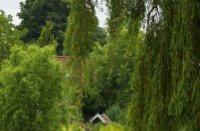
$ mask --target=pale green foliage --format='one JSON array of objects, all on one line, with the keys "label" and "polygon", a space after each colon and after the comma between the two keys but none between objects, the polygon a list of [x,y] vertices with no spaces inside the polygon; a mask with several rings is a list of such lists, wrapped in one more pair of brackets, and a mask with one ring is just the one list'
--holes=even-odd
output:
[{"label": "pale green foliage", "polygon": [[31,131],[40,130],[44,131],[49,130],[57,130],[60,123],[61,113],[59,109],[59,104],[61,93],[62,87],[61,89],[62,74],[60,69],[60,65],[55,61],[54,54],[54,48],[49,46],[42,48],[35,46],[30,46],[27,48],[15,46],[11,50],[11,54],[8,60],[3,63],[1,72],[0,73],[0,122],[0,130],[7,131]]},{"label": "pale green foliage", "polygon": [[133,92],[132,96],[132,100],[128,108],[127,117],[128,123],[132,130],[140,130],[138,129],[142,127],[140,126],[144,126],[142,121],[143,117],[143,100],[144,94],[143,94],[145,90],[144,89],[147,85],[148,87],[146,80],[147,79],[146,76],[148,72],[146,68],[147,64],[146,66],[145,62],[147,59],[146,57],[145,59],[145,54],[147,54],[147,52],[145,52],[146,48],[144,44],[143,36],[138,36],[136,43],[135,50],[135,61],[134,71],[132,72],[131,81],[130,79],[131,87],[131,88]]},{"label": "pale green foliage", "polygon": [[40,36],[38,39],[37,44],[42,47],[44,47],[46,45],[52,45],[56,46],[57,44],[56,40],[54,39],[54,35],[52,34],[53,24],[53,23],[49,21],[50,22],[46,22],[46,24],[42,29]]},{"label": "pale green foliage", "polygon": [[13,24],[11,23],[12,21],[12,17],[10,16],[6,16],[4,12],[0,10],[0,62],[1,64],[2,60],[8,57],[10,53],[10,47],[15,44],[19,44],[23,42],[20,41],[20,38],[24,32],[22,30],[21,32],[17,30]]},{"label": "pale green foliage", "polygon": [[90,0],[72,0],[71,3],[71,8],[70,15],[68,21],[68,25],[69,27],[67,29],[64,43],[65,45],[65,54],[67,54],[73,58],[74,57],[73,61],[75,62],[84,59],[91,51],[94,43],[92,39],[92,32],[97,26],[97,19],[95,16],[95,12],[93,2]]},{"label": "pale green foliage", "polygon": [[128,131],[124,129],[121,125],[117,124],[112,124],[105,126],[101,126],[99,130],[100,131]]},{"label": "pale green foliage", "polygon": [[84,128],[83,129],[80,123],[78,124],[73,124],[69,125],[69,126],[66,131],[85,131]]},{"label": "pale green foliage", "polygon": [[130,131],[130,129],[123,125],[113,122],[111,123],[106,125],[101,123],[93,125],[92,128],[93,131]]},{"label": "pale green foliage", "polygon": [[62,99],[62,104],[61,108],[63,112],[63,121],[64,125],[68,127],[69,126],[75,123],[78,123],[82,121],[82,115],[80,105],[82,105],[82,100],[80,98],[82,94],[82,90],[77,90],[78,87],[76,86],[72,86],[69,76],[68,69],[65,75],[65,79],[66,78],[64,82],[63,82]]}]

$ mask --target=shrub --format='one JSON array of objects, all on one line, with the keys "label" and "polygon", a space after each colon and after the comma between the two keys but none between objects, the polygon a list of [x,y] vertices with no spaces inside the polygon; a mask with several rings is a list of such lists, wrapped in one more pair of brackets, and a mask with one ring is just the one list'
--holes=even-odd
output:
[{"label": "shrub", "polygon": [[99,130],[100,131],[125,131],[125,130],[121,125],[117,124],[112,124],[105,126],[101,126]]},{"label": "shrub", "polygon": [[17,131],[50,130],[56,130],[60,124],[59,120],[61,116],[58,107],[58,103],[60,99],[61,92],[61,88],[62,74],[60,69],[60,65],[55,61],[54,54],[54,47],[48,47],[40,48],[36,46],[30,46],[26,48],[14,46],[11,50],[11,54],[8,60],[5,61],[2,66],[2,70],[0,72],[0,121],[0,130]]}]

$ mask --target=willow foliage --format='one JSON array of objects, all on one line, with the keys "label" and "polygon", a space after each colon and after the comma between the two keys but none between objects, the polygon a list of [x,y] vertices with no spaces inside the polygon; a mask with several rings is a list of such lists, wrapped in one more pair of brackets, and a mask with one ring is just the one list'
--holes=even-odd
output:
[{"label": "willow foliage", "polygon": [[144,46],[140,46],[142,51],[140,54],[136,54],[137,59],[136,64],[132,78],[133,98],[129,110],[129,122],[133,130],[198,130],[199,108],[198,100],[199,96],[199,66],[198,66],[200,55],[197,50],[200,49],[198,44],[199,40],[199,23],[198,25],[199,17],[199,2],[195,0],[191,1],[187,0],[165,0],[163,1],[156,0],[152,1],[146,1],[146,5],[152,8],[146,10],[147,18],[147,28],[145,38]]},{"label": "willow foliage", "polygon": [[65,54],[68,54],[71,58],[72,56],[73,61],[80,61],[90,53],[94,44],[91,38],[91,31],[92,31],[96,28],[97,24],[97,20],[95,16],[94,3],[90,0],[72,0],[71,3],[71,9],[69,18],[68,23],[69,21],[69,27],[66,32],[65,47]]},{"label": "willow foliage", "polygon": [[199,45],[199,39],[198,35],[200,35],[199,28],[200,28],[199,24],[197,24],[200,20],[199,16],[200,10],[199,12],[200,7],[199,6],[200,2],[195,0],[182,0],[184,1],[177,0],[177,8],[180,10],[177,10],[175,18],[175,24],[172,30],[173,36],[171,41],[171,45],[172,73],[171,72],[172,77],[172,81],[173,93],[170,101],[169,110],[171,115],[175,117],[176,123],[177,125],[176,130],[183,130],[181,129],[190,130],[197,130],[200,128],[198,124],[199,122],[199,113],[200,105],[198,100],[200,96],[199,91],[200,81],[199,83],[200,72],[199,65],[200,55],[198,50],[200,50]]},{"label": "willow foliage", "polygon": [[67,73],[69,78],[67,82],[68,90],[66,95],[68,96],[68,104],[72,106],[68,109],[71,113],[70,117],[68,119],[69,122],[77,121],[81,120],[81,112],[83,93],[83,71],[85,64],[86,59],[91,51],[92,51],[94,45],[94,41],[92,37],[93,33],[93,31],[97,28],[97,24],[98,22],[96,16],[95,18],[95,13],[94,4],[92,0],[72,0],[71,2],[71,6],[70,15],[68,19],[68,27],[66,31],[64,44],[65,48],[65,52],[64,53],[68,55],[68,69]]},{"label": "willow foliage", "polygon": [[[110,105],[118,103],[127,109],[127,123],[132,130],[137,131],[149,131],[188,130],[199,130],[199,114],[200,106],[199,102],[200,70],[200,45],[198,44],[200,40],[200,27],[199,23],[200,19],[200,2],[197,0],[105,0],[109,11],[108,28],[109,38],[106,46],[97,48],[88,56],[92,49],[92,42],[90,38],[90,32],[95,25],[94,6],[91,1],[72,1],[72,9],[71,16],[69,20],[70,26],[67,31],[66,36],[66,53],[69,54],[72,67],[81,67],[74,71],[73,74],[79,74],[79,87],[82,83],[87,88],[85,92],[88,99],[84,100],[87,113],[87,105],[93,102],[97,102],[91,106],[91,111],[96,111],[99,107],[108,109]],[[85,75],[81,70],[87,60]],[[124,91],[130,91],[126,95],[130,98],[124,97],[117,97],[125,95]],[[129,103],[129,107],[121,103]],[[87,13],[87,17],[82,17]],[[113,102],[113,97],[117,98]],[[80,20],[84,21],[83,25]]]}]

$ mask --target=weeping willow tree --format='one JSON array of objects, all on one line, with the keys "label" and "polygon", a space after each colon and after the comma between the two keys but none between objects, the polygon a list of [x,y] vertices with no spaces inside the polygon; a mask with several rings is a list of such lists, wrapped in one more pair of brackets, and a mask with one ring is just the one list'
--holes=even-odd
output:
[{"label": "weeping willow tree", "polygon": [[65,54],[68,55],[68,68],[67,66],[68,72],[68,78],[67,83],[69,88],[67,92],[68,105],[71,105],[69,110],[72,112],[69,116],[69,121],[72,120],[77,120],[81,118],[81,112],[83,93],[83,88],[82,81],[84,80],[83,76],[83,72],[86,59],[88,55],[92,50],[92,48],[94,44],[94,42],[91,37],[92,33],[97,26],[97,18],[95,17],[95,13],[94,4],[92,0],[72,0],[71,2],[71,6],[70,15],[68,21],[68,27],[66,31],[65,39],[64,43],[65,49]]},{"label": "weeping willow tree", "polygon": [[124,23],[124,0],[117,0],[119,1],[113,0],[106,0],[108,9],[109,10],[109,14],[108,27],[110,42],[112,40],[114,40],[119,37],[120,33],[122,29],[122,27]]},{"label": "weeping willow tree", "polygon": [[[147,115],[148,120],[147,129],[156,130],[197,130],[195,123],[198,118],[196,118],[199,108],[196,104],[195,107],[193,104],[199,96],[197,95],[193,97],[198,91],[197,87],[198,83],[199,75],[198,63],[200,55],[193,52],[200,47],[195,43],[199,41],[195,35],[200,34],[194,30],[199,29],[199,25],[195,23],[199,20],[198,16],[199,12],[198,5],[197,1],[179,0],[175,1],[171,0],[160,1],[160,6],[162,10],[161,26],[152,30],[154,31],[158,29],[158,38],[157,42],[158,46],[154,45],[155,46],[151,49],[152,55],[156,56],[155,63],[153,64],[152,77],[149,85],[151,89],[149,90],[148,94],[150,94],[149,112],[149,116]],[[196,112],[191,113],[194,109]],[[181,117],[177,118],[179,114]]]},{"label": "weeping willow tree", "polygon": [[[129,64],[123,66],[131,72],[128,84],[118,85],[129,89],[132,95],[128,110],[127,116],[128,124],[132,130],[139,131],[149,131],[188,130],[197,130],[200,128],[198,124],[200,119],[200,106],[199,101],[200,93],[199,85],[200,87],[200,45],[198,44],[200,40],[200,27],[199,23],[200,19],[200,4],[199,0],[106,0],[109,11],[108,27],[109,37],[107,48],[107,61],[113,61],[120,46],[127,44],[125,51],[121,55],[132,62],[126,62]],[[68,70],[69,78],[68,82],[70,89],[67,93],[71,95],[71,105],[78,105],[79,109],[82,105],[82,97],[83,91],[81,87],[84,79],[83,71],[87,57],[92,50],[93,42],[91,38],[91,31],[97,26],[93,2],[89,0],[72,0],[72,4],[69,22],[69,26],[66,32],[65,47],[65,53],[69,55],[69,66]],[[108,78],[114,74],[115,70],[113,70],[117,62],[110,62],[105,67],[109,69]],[[141,31],[143,24],[146,27]],[[115,81],[115,77],[109,81]],[[117,82],[111,86],[117,86]]]},{"label": "weeping willow tree", "polygon": [[177,9],[176,14],[174,19],[175,23],[172,29],[171,50],[172,70],[171,74],[172,80],[172,86],[173,90],[169,106],[169,111],[170,115],[174,117],[174,130],[199,130],[200,128],[199,124],[200,116],[200,106],[199,102],[200,92],[200,68],[199,64],[200,58],[200,47],[199,43],[200,39],[199,37],[200,33],[199,28],[200,30],[199,20],[200,22],[200,6],[199,8],[200,1],[194,0],[177,0]]},{"label": "weeping willow tree", "polygon": [[147,18],[147,28],[145,38],[145,42],[139,46],[139,53],[136,54],[136,65],[134,68],[131,84],[133,91],[132,103],[130,105],[128,113],[129,123],[133,130],[198,130],[199,128],[198,124],[199,120],[199,84],[199,67],[198,65],[200,57],[199,51],[199,37],[197,37],[199,34],[199,2],[195,0],[191,1],[187,0],[162,0],[164,1],[156,0],[146,1],[146,5],[151,8],[146,10]]},{"label": "weeping willow tree", "polygon": [[[107,0],[107,4],[109,9],[110,14],[108,23],[109,35],[109,53],[108,57],[111,57],[114,52],[114,48],[120,44],[122,37],[122,33],[125,29],[126,39],[124,42],[130,45],[127,49],[128,55],[130,49],[134,55],[133,59],[134,63],[133,71],[130,83],[132,91],[132,99],[129,106],[127,119],[132,130],[158,130],[156,131],[165,130],[199,130],[199,112],[199,76],[200,70],[199,63],[200,55],[199,53],[200,47],[198,43],[199,41],[199,7],[200,2],[197,0],[130,0],[121,0],[117,1],[111,0]],[[140,37],[141,23],[146,25],[144,41]],[[112,67],[112,64],[107,66]]]},{"label": "weeping willow tree", "polygon": [[91,38],[91,33],[97,26],[97,17],[96,19],[95,15],[94,2],[93,4],[92,0],[72,0],[71,3],[71,7],[70,16],[68,20],[69,22],[69,27],[66,32],[66,38],[64,43],[65,45],[65,54],[68,54],[73,61],[73,63],[78,62],[84,61],[85,59],[91,51],[93,46],[93,42]]},{"label": "weeping willow tree", "polygon": [[[145,12],[145,1],[141,0],[122,0],[118,1],[114,0],[108,0],[108,6],[110,14],[109,20],[108,22],[108,26],[110,38],[108,43],[110,48],[109,51],[108,57],[112,60],[115,53],[115,48],[121,46],[122,42],[127,44],[126,50],[124,54],[120,54],[129,58],[129,64],[133,67],[127,67],[127,68],[130,72],[134,72],[135,76],[139,75],[134,70],[139,69],[137,70],[142,70],[144,69],[141,62],[143,56],[138,56],[143,52],[144,52],[142,45],[143,41],[143,33],[141,33],[140,28],[141,30],[141,25]],[[143,93],[144,89],[141,84],[145,81],[138,80],[134,80],[138,82],[138,86],[132,86],[132,84],[127,83],[124,88],[128,88],[129,92],[133,92],[134,96],[132,99],[129,110],[128,116],[127,118],[131,127],[135,127],[136,130],[140,128],[142,122],[143,116],[142,114],[143,110]],[[108,65],[111,67],[111,71],[112,69],[112,65]],[[138,64],[135,64],[137,60]],[[130,77],[128,80],[130,81]],[[130,84],[132,87],[131,89]]]},{"label": "weeping willow tree", "polygon": [[[146,107],[146,115],[145,113],[146,120],[144,121],[146,130],[170,130],[171,119],[168,114],[168,106],[171,90],[171,78],[170,74],[171,68],[171,63],[169,51],[170,51],[170,42],[171,36],[170,27],[173,26],[173,20],[171,16],[172,14],[173,16],[173,6],[171,5],[174,5],[173,1],[167,0],[169,1],[164,1],[154,0],[151,4],[152,9],[148,11],[148,15],[152,14],[151,18],[147,18],[149,23],[148,24],[147,29],[146,40],[145,42],[148,48],[147,51],[150,59],[147,60],[148,78],[147,76],[148,83],[146,93],[147,98],[145,103]],[[162,8],[162,12],[159,11],[159,8]],[[163,13],[160,16],[159,13]],[[157,15],[154,14],[159,14]]]}]

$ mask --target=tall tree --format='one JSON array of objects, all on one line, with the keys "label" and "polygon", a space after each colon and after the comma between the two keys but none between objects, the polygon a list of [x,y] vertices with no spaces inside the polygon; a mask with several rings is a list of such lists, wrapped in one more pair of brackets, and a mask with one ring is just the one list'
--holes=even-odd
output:
[{"label": "tall tree", "polygon": [[199,44],[197,44],[200,38],[195,35],[199,35],[199,24],[197,24],[199,20],[199,1],[193,0],[194,1],[184,0],[155,0],[151,1],[146,1],[146,6],[148,7],[145,14],[147,14],[147,27],[144,44],[140,48],[141,52],[136,57],[138,58],[137,65],[134,69],[132,80],[133,96],[129,116],[132,130],[150,130],[154,131],[165,130],[199,130],[198,121],[199,106],[198,101],[199,96],[199,89],[196,88],[199,83],[199,71],[198,62],[200,57],[199,53],[194,52],[199,49]]},{"label": "tall tree", "polygon": [[57,44],[56,40],[54,39],[54,35],[52,33],[53,23],[51,22],[46,22],[46,24],[42,29],[40,36],[37,41],[37,44],[42,47],[48,45],[52,45],[56,46]]},{"label": "tall tree", "polygon": [[69,14],[69,4],[68,0],[25,0],[27,1],[21,3],[21,11],[22,12],[18,13],[19,18],[22,19],[21,23],[19,26],[20,30],[21,29],[25,28],[28,29],[28,33],[27,34],[23,39],[25,42],[29,42],[36,41],[40,35],[41,30],[47,21],[51,21],[53,24],[54,25],[52,31],[54,35],[58,42],[57,53],[58,55],[62,54],[63,49],[64,33],[66,29],[67,25],[67,18]]},{"label": "tall tree", "polygon": [[199,117],[200,110],[200,106],[199,102],[200,92],[199,85],[200,87],[200,68],[199,64],[200,58],[200,54],[199,52],[200,48],[199,44],[200,38],[198,37],[200,34],[200,27],[199,23],[200,19],[200,1],[196,0],[176,0],[176,6],[177,10],[174,19],[175,23],[171,30],[172,34],[171,45],[171,52],[170,52],[172,64],[172,73],[171,71],[173,93],[171,96],[169,107],[169,112],[171,116],[175,119],[174,123],[177,125],[172,127],[175,130],[200,130],[199,122],[200,116]]},{"label": "tall tree", "polygon": [[96,17],[95,14],[94,4],[92,0],[72,0],[71,2],[71,6],[70,15],[68,21],[68,27],[66,31],[64,45],[65,43],[65,54],[69,55],[68,64],[68,68],[69,78],[68,82],[69,88],[69,94],[67,95],[71,96],[71,100],[69,104],[74,106],[77,107],[73,117],[77,117],[77,112],[81,113],[82,102],[83,94],[83,86],[82,84],[84,79],[83,76],[83,72],[86,60],[86,59],[91,51],[92,51],[94,44],[93,34],[95,29],[97,29],[97,26],[98,22]]},{"label": "tall tree", "polygon": [[4,12],[0,10],[0,24],[1,22],[0,27],[0,63],[1,63],[3,59],[8,58],[9,54],[10,54],[10,50],[11,46],[15,45],[13,44],[18,44],[23,43],[20,40],[20,39],[24,32],[22,30],[21,32],[16,29],[15,25],[12,24],[12,17],[10,16],[6,16]]},{"label": "tall tree", "polygon": [[[86,92],[86,96],[84,100],[84,104],[85,104],[83,108],[85,117],[89,117],[97,112],[104,112],[108,109],[118,104],[120,107],[121,113],[125,110],[130,100],[130,96],[131,92],[129,81],[133,70],[134,62],[134,50],[136,43],[142,43],[143,39],[143,33],[139,33],[141,19],[143,18],[144,10],[144,2],[138,2],[133,9],[133,1],[128,1],[118,0],[120,1],[112,0],[107,0],[107,4],[109,9],[108,30],[109,35],[108,40],[108,44],[103,47],[96,46],[95,49],[90,55],[85,68],[85,80]],[[125,8],[128,7],[129,11]],[[125,116],[123,112],[123,118]],[[133,11],[137,10],[137,12]]]}]

